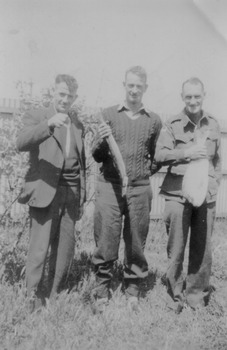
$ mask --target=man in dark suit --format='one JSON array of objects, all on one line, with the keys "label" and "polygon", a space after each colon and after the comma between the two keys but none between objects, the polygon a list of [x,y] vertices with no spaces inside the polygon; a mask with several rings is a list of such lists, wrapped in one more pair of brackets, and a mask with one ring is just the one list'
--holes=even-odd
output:
[{"label": "man in dark suit", "polygon": [[70,108],[76,99],[78,86],[76,79],[68,75],[57,75],[55,82],[55,90],[52,104],[47,108],[41,108],[25,114],[23,128],[17,139],[17,146],[19,151],[28,151],[30,155],[28,171],[25,178],[25,184],[18,202],[29,205],[29,210],[31,223],[30,238],[26,267],[26,282],[28,294],[30,301],[31,311],[44,304],[43,283],[42,279],[47,255],[50,247],[50,252],[48,268],[48,281],[47,296],[53,297],[58,292],[60,284],[68,272],[73,258],[75,244],[74,231],[75,223],[80,217],[85,199],[85,157],[83,141],[83,127],[76,117],[69,114]]}]

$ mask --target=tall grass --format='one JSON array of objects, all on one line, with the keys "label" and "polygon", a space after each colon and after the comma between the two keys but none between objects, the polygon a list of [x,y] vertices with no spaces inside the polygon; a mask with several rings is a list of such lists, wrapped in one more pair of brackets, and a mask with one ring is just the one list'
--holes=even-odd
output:
[{"label": "tall grass", "polygon": [[213,237],[213,268],[211,283],[216,289],[211,298],[210,302],[206,308],[199,308],[194,311],[186,307],[181,314],[177,315],[167,307],[166,298],[166,291],[161,278],[165,271],[167,262],[166,253],[166,235],[164,226],[161,221],[151,221],[149,234],[146,246],[146,254],[149,264],[149,275],[142,285],[141,290],[140,307],[137,313],[129,309],[121,289],[123,265],[123,241],[120,247],[119,260],[114,267],[113,290],[112,297],[109,304],[101,314],[96,312],[90,295],[94,284],[94,275],[91,262],[91,256],[94,246],[92,231],[92,222],[85,218],[85,222],[77,228],[76,237],[77,243],[73,265],[67,284],[63,286],[62,291],[54,301],[50,302],[38,313],[29,314],[27,306],[26,293],[24,282],[24,268],[28,239],[28,227],[24,232],[16,246],[12,250],[13,242],[18,238],[18,232],[16,227],[6,230],[2,229],[0,233],[1,255],[0,314],[0,349],[43,350],[94,349],[117,350],[147,350],[227,350],[227,274],[226,270],[227,256],[226,221],[216,221]]}]

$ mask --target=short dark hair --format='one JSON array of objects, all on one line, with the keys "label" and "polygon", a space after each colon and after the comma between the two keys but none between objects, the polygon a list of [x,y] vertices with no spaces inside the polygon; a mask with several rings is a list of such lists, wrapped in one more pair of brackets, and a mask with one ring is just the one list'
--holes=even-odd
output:
[{"label": "short dark hair", "polygon": [[134,66],[130,67],[130,68],[126,70],[125,75],[125,79],[127,78],[127,74],[131,72],[132,73],[137,75],[142,78],[146,83],[147,79],[147,74],[144,68],[140,66]]},{"label": "short dark hair", "polygon": [[183,89],[185,85],[185,84],[189,83],[195,85],[196,85],[200,84],[202,88],[203,92],[204,90],[204,86],[203,82],[198,78],[196,77],[192,77],[183,82],[182,87],[182,92],[183,90]]},{"label": "short dark hair", "polygon": [[78,89],[78,85],[77,80],[73,77],[69,75],[65,74],[61,74],[57,75],[55,80],[55,84],[60,84],[58,83],[64,82],[66,83],[70,91],[74,92]]}]

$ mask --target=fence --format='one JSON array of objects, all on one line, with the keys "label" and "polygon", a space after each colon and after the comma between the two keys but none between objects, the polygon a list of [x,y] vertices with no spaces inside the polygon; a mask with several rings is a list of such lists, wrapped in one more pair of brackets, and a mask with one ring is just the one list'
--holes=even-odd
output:
[{"label": "fence", "polygon": [[[227,217],[227,121],[222,121],[221,119],[220,124],[221,128],[222,148],[222,172],[223,176],[221,182],[218,194],[216,216],[219,217]],[[151,218],[161,218],[163,213],[164,205],[164,200],[159,194],[159,189],[161,185],[165,175],[165,170],[161,170],[151,178],[151,185],[153,193],[152,208],[151,214]],[[88,200],[94,201],[94,196],[95,184],[97,176],[97,167],[94,162],[90,170],[90,174],[88,178]],[[1,175],[0,178],[0,216],[4,211],[4,203],[3,201],[6,196],[8,191],[10,190],[8,180],[5,176]],[[14,100],[10,102],[6,100],[3,107],[4,108],[0,107],[0,111],[2,115],[12,115],[14,111],[18,108],[18,103]],[[10,213],[11,217],[16,219],[18,217],[26,211],[24,206],[20,206],[16,201],[10,208]],[[162,119],[167,119],[164,115]],[[0,106],[2,101],[0,99]],[[1,125],[1,119],[0,122]]]}]

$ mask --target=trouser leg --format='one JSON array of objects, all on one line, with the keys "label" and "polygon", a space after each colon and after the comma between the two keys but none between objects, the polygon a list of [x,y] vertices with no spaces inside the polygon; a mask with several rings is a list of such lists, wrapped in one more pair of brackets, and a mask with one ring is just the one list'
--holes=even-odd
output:
[{"label": "trouser leg", "polygon": [[212,258],[211,245],[211,234],[212,234],[215,216],[215,203],[206,203],[198,208],[194,208],[192,215],[191,222],[191,233],[189,251],[189,258],[188,273],[186,283],[186,292],[185,292],[188,304],[194,308],[198,303],[204,305],[204,301],[207,296],[209,292],[209,282],[211,271]]},{"label": "trouser leg", "polygon": [[26,268],[26,280],[28,295],[30,295],[32,291],[37,291],[42,277],[49,246],[51,246],[51,250],[49,260],[49,271],[48,276],[49,292],[52,288],[53,293],[58,290],[58,288],[63,276],[67,271],[73,257],[74,249],[74,232],[75,218],[78,212],[79,200],[79,194],[77,187],[72,188],[64,186],[60,186],[57,190],[54,198],[51,204],[46,208],[30,208],[31,224],[30,240]]},{"label": "trouser leg", "polygon": [[114,261],[117,260],[120,241],[122,222],[122,211],[123,201],[121,195],[121,187],[119,186],[108,183],[100,183],[97,184],[96,193],[96,197],[94,217],[94,235],[96,246],[92,260],[95,268],[96,280],[96,284],[95,293],[97,297],[108,297],[111,278],[112,278],[112,266]]},{"label": "trouser leg", "polygon": [[187,240],[191,217],[191,205],[175,201],[167,200],[166,199],[164,215],[164,219],[166,226],[168,237],[167,249],[168,261],[168,266],[166,274],[167,286],[167,290],[170,296],[176,301],[183,300],[183,286],[184,282],[182,273],[183,271],[183,265],[185,248]]},{"label": "trouser leg", "polygon": [[76,187],[69,187],[63,186],[59,188],[58,195],[59,197],[58,201],[64,202],[61,212],[60,221],[57,229],[52,234],[51,255],[52,259],[51,258],[52,267],[50,271],[52,279],[51,297],[59,291],[60,284],[63,282],[63,278],[67,276],[74,256],[75,240],[74,234],[75,220],[79,208],[78,191]]},{"label": "trouser leg", "polygon": [[51,205],[46,208],[36,208],[30,207],[30,218],[31,222],[30,235],[29,246],[26,265],[26,279],[27,291],[29,297],[33,291],[37,292],[43,273],[45,261],[47,255],[49,243],[51,226],[52,220],[51,209]]},{"label": "trouser leg", "polygon": [[148,265],[144,253],[145,244],[149,228],[152,193],[150,186],[137,186],[135,187],[129,187],[127,193],[127,203],[125,211],[125,218],[123,234],[125,243],[124,273],[125,284],[126,288],[126,294],[136,296],[138,296],[139,290],[139,281],[148,275]]}]

